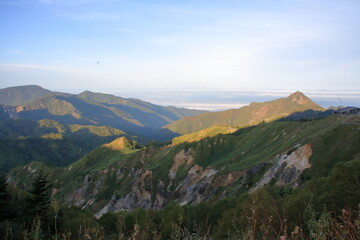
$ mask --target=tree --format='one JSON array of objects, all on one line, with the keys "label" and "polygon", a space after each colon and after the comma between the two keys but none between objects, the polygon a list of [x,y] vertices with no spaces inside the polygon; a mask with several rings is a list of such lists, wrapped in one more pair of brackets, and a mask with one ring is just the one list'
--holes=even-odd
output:
[{"label": "tree", "polygon": [[34,219],[39,219],[40,223],[40,228],[41,232],[45,233],[50,234],[50,213],[49,209],[50,205],[50,187],[49,182],[44,174],[41,171],[38,176],[33,180],[32,187],[26,200],[25,218],[28,228],[33,223]]},{"label": "tree", "polygon": [[6,180],[4,176],[0,176],[0,222],[7,220],[13,217],[12,214],[13,216],[11,209],[12,209],[11,204],[11,196],[8,192],[7,189],[7,185]]}]

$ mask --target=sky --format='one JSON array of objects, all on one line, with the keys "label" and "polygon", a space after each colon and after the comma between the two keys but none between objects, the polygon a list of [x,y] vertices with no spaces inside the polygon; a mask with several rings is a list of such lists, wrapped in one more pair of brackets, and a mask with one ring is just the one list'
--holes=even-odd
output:
[{"label": "sky", "polygon": [[[141,93],[140,97],[151,99],[155,92],[194,93],[201,91],[214,92],[269,91],[270,95],[298,90],[320,96],[332,94],[334,98],[352,98],[359,102],[360,88],[360,0],[207,0],[160,1],[112,0],[0,0],[0,88],[22,85],[35,84],[51,90],[79,93],[85,90],[112,93]],[[345,92],[346,97],[333,92]],[[201,103],[212,104],[205,101]]]}]

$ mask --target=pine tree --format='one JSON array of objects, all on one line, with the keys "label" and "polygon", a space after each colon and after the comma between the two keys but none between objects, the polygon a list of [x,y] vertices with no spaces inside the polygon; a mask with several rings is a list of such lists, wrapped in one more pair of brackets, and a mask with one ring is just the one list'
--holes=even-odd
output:
[{"label": "pine tree", "polygon": [[44,174],[41,172],[34,180],[32,184],[32,188],[30,192],[29,191],[29,196],[26,200],[26,220],[29,227],[35,218],[39,218],[41,227],[41,232],[42,232],[48,235],[50,234],[50,218],[49,220],[50,214],[49,210],[50,208],[50,187],[49,182]]},{"label": "pine tree", "polygon": [[7,190],[7,185],[6,180],[4,176],[0,176],[0,222],[10,219],[15,216],[12,216],[11,197]]}]

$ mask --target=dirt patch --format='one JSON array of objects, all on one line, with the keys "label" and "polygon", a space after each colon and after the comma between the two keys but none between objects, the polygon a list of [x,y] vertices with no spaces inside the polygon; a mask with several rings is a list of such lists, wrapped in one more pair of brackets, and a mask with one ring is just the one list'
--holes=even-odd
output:
[{"label": "dirt patch", "polygon": [[191,155],[191,147],[188,151],[182,150],[174,156],[173,160],[173,164],[170,170],[169,171],[168,175],[170,179],[175,179],[177,171],[180,166],[184,164],[189,165],[193,162],[193,158]]},{"label": "dirt patch", "polygon": [[221,187],[227,186],[234,183],[242,177],[244,177],[246,172],[244,171],[235,171],[227,174],[221,175],[220,175],[215,178],[212,183],[212,187],[216,188]]}]

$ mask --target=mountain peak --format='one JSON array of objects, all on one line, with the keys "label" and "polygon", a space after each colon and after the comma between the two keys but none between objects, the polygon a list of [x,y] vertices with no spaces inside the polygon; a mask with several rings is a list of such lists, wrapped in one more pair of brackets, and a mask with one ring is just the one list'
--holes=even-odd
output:
[{"label": "mountain peak", "polygon": [[127,138],[123,136],[124,137],[120,137],[107,144],[104,144],[103,146],[112,150],[116,150],[119,151],[127,149],[133,149],[134,147],[134,143],[130,140]]},{"label": "mountain peak", "polygon": [[94,94],[94,93],[88,90],[86,90],[81,93],[78,95],[90,94]]},{"label": "mountain peak", "polygon": [[306,95],[300,91],[297,91],[289,95],[289,97],[293,97],[304,96],[306,97]]},{"label": "mountain peak", "polygon": [[306,96],[306,95],[299,91],[297,91],[288,96],[288,100],[289,99],[293,102],[295,102],[302,105],[312,103],[314,102]]}]

